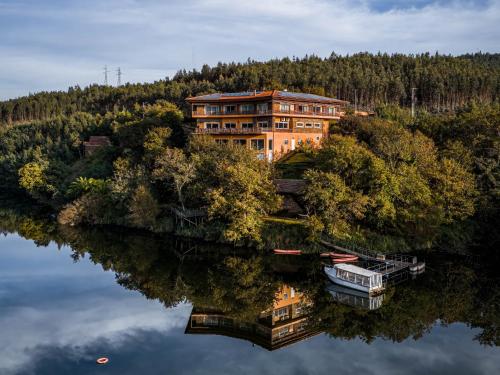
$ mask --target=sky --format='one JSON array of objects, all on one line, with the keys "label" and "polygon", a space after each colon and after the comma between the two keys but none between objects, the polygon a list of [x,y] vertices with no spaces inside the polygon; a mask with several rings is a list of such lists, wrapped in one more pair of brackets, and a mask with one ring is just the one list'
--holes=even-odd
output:
[{"label": "sky", "polygon": [[116,86],[118,66],[123,71],[122,82],[150,82],[172,76],[180,69],[199,69],[204,64],[214,65],[218,62],[243,62],[250,58],[255,60],[310,55],[329,56],[333,51],[340,55],[366,51],[371,52],[406,53],[437,52],[455,55],[470,52],[500,52],[500,0],[219,0],[0,0],[0,99],[13,98],[44,90],[65,90],[70,86],[84,86],[94,83],[104,83],[104,65],[109,68],[109,83]]}]

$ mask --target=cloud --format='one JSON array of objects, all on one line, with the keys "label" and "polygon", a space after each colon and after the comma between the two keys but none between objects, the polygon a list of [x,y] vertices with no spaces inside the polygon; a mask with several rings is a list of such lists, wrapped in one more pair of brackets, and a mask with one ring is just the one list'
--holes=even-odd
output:
[{"label": "cloud", "polygon": [[327,56],[333,51],[344,54],[362,51],[416,53],[426,51],[457,54],[480,51],[498,52],[500,1],[470,0],[443,1],[421,0],[414,2],[391,0],[372,1],[366,0],[283,0],[263,1],[231,0],[189,0],[183,1],[137,0],[117,1],[77,0],[70,2],[55,0],[43,2],[32,0],[0,1],[0,56],[0,99],[44,89],[62,89],[77,83],[81,85],[103,81],[102,67],[106,64],[115,70],[119,65],[124,72],[124,80],[133,82],[150,81],[163,78],[179,69],[199,68],[203,63],[214,64],[220,61],[245,61],[248,57],[259,60],[287,56],[311,54]]}]

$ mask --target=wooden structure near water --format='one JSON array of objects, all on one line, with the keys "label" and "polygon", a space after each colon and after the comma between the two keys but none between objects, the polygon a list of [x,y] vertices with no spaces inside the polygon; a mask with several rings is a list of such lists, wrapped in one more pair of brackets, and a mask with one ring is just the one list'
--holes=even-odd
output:
[{"label": "wooden structure near water", "polygon": [[352,245],[343,244],[343,247],[324,240],[320,240],[323,245],[334,249],[340,251],[357,256],[361,259],[372,262],[373,265],[366,268],[367,270],[379,273],[383,276],[384,281],[387,281],[405,271],[414,272],[423,272],[425,269],[425,262],[418,262],[417,257],[403,254],[394,254],[390,255],[378,254],[366,249],[365,249]]}]

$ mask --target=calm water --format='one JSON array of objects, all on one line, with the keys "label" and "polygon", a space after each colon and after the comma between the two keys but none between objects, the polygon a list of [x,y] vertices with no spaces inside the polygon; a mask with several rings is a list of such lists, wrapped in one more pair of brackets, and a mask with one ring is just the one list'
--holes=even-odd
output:
[{"label": "calm water", "polygon": [[[0,238],[0,374],[328,374],[500,374],[500,284],[492,266],[490,270],[470,260],[427,257],[428,269],[425,274],[389,289],[382,299],[369,301],[338,290],[328,290],[317,258],[251,255],[247,252],[144,235],[97,230],[57,229],[53,225],[25,219],[4,218],[0,226],[5,235]],[[95,365],[95,359],[102,356],[110,357],[110,362],[103,366]]]}]

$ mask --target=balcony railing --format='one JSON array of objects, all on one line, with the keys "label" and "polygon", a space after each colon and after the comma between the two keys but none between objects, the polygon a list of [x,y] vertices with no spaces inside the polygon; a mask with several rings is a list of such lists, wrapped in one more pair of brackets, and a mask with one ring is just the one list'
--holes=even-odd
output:
[{"label": "balcony railing", "polygon": [[267,131],[272,131],[272,128],[263,128],[253,127],[251,128],[208,128],[210,129],[204,128],[196,128],[194,133],[205,134],[260,134]]}]

